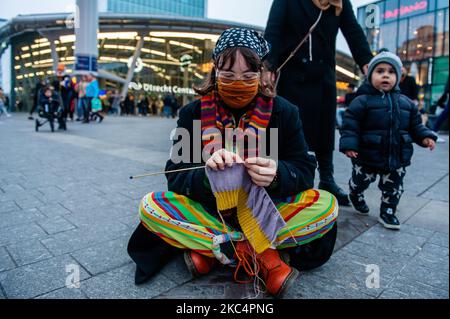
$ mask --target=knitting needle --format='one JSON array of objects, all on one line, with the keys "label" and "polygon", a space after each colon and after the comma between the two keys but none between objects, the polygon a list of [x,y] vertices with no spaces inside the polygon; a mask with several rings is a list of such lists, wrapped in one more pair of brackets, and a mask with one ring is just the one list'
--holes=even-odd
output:
[{"label": "knitting needle", "polygon": [[134,176],[130,176],[130,179],[135,179],[144,177],[153,176],[157,175],[164,174],[172,173],[185,171],[199,169],[205,168],[207,166],[198,166],[200,167],[195,167],[180,169],[168,171],[164,171],[151,173],[139,175]]}]

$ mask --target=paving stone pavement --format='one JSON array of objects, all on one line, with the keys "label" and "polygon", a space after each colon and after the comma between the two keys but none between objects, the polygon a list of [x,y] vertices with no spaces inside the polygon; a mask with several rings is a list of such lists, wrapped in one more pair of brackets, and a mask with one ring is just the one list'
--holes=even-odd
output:
[{"label": "paving stone pavement", "polygon": [[[45,126],[35,133],[33,122],[26,119],[26,115],[18,113],[7,119],[0,118],[0,298],[78,299],[99,298],[272,298],[264,293],[257,294],[252,286],[233,283],[231,270],[221,266],[203,278],[192,278],[185,267],[182,256],[178,255],[149,282],[140,286],[134,285],[134,264],[126,253],[127,242],[138,221],[137,210],[139,201],[147,192],[167,189],[163,175],[153,178],[130,180],[129,175],[162,170],[169,153],[169,134],[176,124],[173,119],[128,117],[107,117],[103,123],[86,125],[76,122],[68,123],[68,131],[51,133]],[[296,283],[284,298],[312,298],[367,299],[382,298],[447,299],[449,290],[449,210],[448,201],[449,179],[449,145],[440,143],[434,152],[416,147],[412,166],[408,168],[405,180],[405,193],[400,203],[398,215],[402,223],[402,229],[398,232],[386,230],[377,223],[380,194],[375,182],[365,194],[371,210],[369,217],[360,217],[349,207],[341,207],[338,222],[338,237],[334,253],[329,262],[318,269],[301,273]],[[346,189],[351,167],[349,162],[342,154],[335,152],[335,173],[337,182]]]}]

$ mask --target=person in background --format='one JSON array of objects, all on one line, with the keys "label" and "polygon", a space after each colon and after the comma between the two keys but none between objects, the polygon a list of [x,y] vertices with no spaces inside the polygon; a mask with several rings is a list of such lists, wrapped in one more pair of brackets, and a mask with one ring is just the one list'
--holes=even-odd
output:
[{"label": "person in background", "polygon": [[148,98],[143,94],[142,93],[139,97],[138,108],[139,116],[147,116],[149,107],[148,100]]},{"label": "person in background", "polygon": [[438,138],[437,141],[439,143],[444,143],[447,141],[446,140],[439,136],[438,133],[442,125],[446,120],[448,124],[448,122],[449,116],[448,118],[449,110],[449,81],[448,79],[443,93],[439,99],[437,103],[438,107],[443,108],[442,112],[440,113],[433,126],[433,131],[437,134]]},{"label": "person in background", "polygon": [[157,115],[161,116],[162,118],[164,115],[163,110],[164,106],[164,102],[163,102],[161,94],[160,96],[159,94],[155,102],[155,107],[157,111]]},{"label": "person in background", "polygon": [[339,29],[343,33],[356,63],[365,74],[367,70],[367,65],[373,56],[365,34],[356,19],[351,0],[274,0],[269,16],[265,33],[266,38],[272,46],[272,51],[268,59],[269,70],[275,71],[283,64],[297,46],[302,38],[307,35],[311,27],[318,21],[317,27],[305,43],[291,60],[282,68],[278,86],[278,94],[298,106],[306,139],[311,151],[315,151],[320,177],[319,188],[331,192],[338,200],[340,205],[350,205],[347,193],[336,184],[334,177],[333,152],[335,147],[336,115],[336,40]]},{"label": "person in background", "polygon": [[129,92],[128,92],[123,102],[124,114],[129,115],[134,115],[135,113],[135,105],[134,96]]},{"label": "person in background", "polygon": [[410,99],[418,106],[419,104],[419,100],[418,96],[419,92],[419,87],[416,82],[415,78],[409,75],[406,68],[402,66],[402,73],[399,85],[400,91],[401,93],[405,95]]},{"label": "person in background", "polygon": [[356,97],[355,89],[355,85],[351,83],[350,83],[347,88],[347,92],[344,97],[343,103],[340,103],[336,113],[336,122],[339,129],[342,127],[343,115],[346,110],[350,104],[352,100]]},{"label": "person in background", "polygon": [[176,100],[173,94],[167,94],[164,99],[164,106],[163,110],[164,114],[167,118],[173,117],[174,108],[176,107]]},{"label": "person in background", "polygon": [[5,96],[2,88],[0,88],[0,116],[4,113],[7,117],[11,117],[11,116],[8,112],[6,108],[6,96]]},{"label": "person in background", "polygon": [[28,118],[29,120],[33,120],[34,119],[33,114],[36,110],[39,104],[39,102],[41,91],[46,85],[44,78],[40,78],[35,87],[33,97],[33,105],[30,111]]},{"label": "person in background", "polygon": [[60,92],[64,110],[63,112],[63,116],[66,120],[68,114],[71,119],[73,122],[73,112],[71,109],[71,103],[74,93],[72,82],[69,76],[66,75],[60,83]]},{"label": "person in background", "polygon": [[90,114],[91,108],[91,104],[93,99],[96,98],[98,99],[100,90],[99,89],[99,85],[97,80],[95,76],[91,73],[89,73],[86,77],[87,82],[86,89],[86,102],[84,112],[84,118],[83,123],[89,123]]},{"label": "person in background", "polygon": [[86,98],[86,92],[87,80],[85,75],[83,75],[75,86],[75,90],[78,94],[77,109],[77,117],[76,121],[80,121],[84,120],[85,116],[84,111],[86,108],[85,104],[87,103]]}]

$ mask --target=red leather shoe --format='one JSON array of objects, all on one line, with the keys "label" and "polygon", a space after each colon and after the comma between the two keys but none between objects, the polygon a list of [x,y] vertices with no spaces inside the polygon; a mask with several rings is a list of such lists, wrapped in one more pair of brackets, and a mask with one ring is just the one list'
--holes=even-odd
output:
[{"label": "red leather shoe", "polygon": [[195,278],[208,273],[213,269],[213,267],[216,263],[216,259],[205,256],[198,253],[192,250],[184,251],[184,259],[188,269]]},{"label": "red leather shoe", "polygon": [[282,297],[285,292],[290,288],[295,281],[299,274],[298,270],[289,266],[281,260],[280,255],[278,251],[274,249],[268,249],[261,253],[256,256],[260,269],[260,273],[266,285],[267,291],[273,295],[278,298]]}]

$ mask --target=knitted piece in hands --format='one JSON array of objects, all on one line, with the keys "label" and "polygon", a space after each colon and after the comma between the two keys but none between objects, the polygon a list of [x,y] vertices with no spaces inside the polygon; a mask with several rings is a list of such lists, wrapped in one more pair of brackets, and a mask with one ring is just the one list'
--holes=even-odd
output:
[{"label": "knitted piece in hands", "polygon": [[240,190],[243,186],[243,181],[245,169],[244,165],[233,165],[232,167],[228,167],[223,171],[215,171],[207,166],[206,170],[206,174],[209,180],[211,187],[211,189],[216,199],[217,207],[219,211],[227,210],[238,206],[238,195]]},{"label": "knitted piece in hands", "polygon": [[246,237],[257,253],[261,253],[271,246],[274,241],[279,230],[286,225],[279,212],[264,188],[253,184],[243,164],[233,164],[233,166],[222,171],[215,171],[206,167],[206,172],[216,199],[217,206],[219,211],[237,207],[237,215],[239,223]]}]

